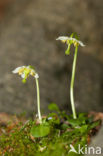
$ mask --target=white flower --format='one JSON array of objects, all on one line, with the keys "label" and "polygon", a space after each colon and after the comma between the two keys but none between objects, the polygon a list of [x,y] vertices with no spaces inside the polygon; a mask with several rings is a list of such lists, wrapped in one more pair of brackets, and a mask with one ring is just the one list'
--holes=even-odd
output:
[{"label": "white flower", "polygon": [[35,71],[32,66],[20,66],[22,67],[17,67],[16,69],[12,71],[14,74],[18,73],[24,80],[25,81],[30,75],[36,78],[39,78],[39,76]]},{"label": "white flower", "polygon": [[65,43],[69,44],[71,40],[74,45],[75,47],[75,45],[79,45],[83,47],[86,45],[82,44],[84,43],[72,37],[62,36],[59,37],[55,40],[60,40],[64,43]]}]

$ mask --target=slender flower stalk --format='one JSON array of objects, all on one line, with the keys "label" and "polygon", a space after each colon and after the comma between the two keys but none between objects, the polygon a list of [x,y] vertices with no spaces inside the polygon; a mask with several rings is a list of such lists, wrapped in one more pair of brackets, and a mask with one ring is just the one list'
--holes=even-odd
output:
[{"label": "slender flower stalk", "polygon": [[36,83],[37,97],[37,104],[38,112],[39,122],[42,123],[42,119],[40,109],[40,96],[39,83],[38,78],[39,80],[39,76],[36,72],[32,66],[20,66],[22,67],[18,67],[14,70],[13,71],[14,74],[18,73],[22,78],[22,81],[24,84],[29,76],[33,76],[35,79]]},{"label": "slender flower stalk", "polygon": [[[65,52],[66,55],[69,55],[70,53],[70,48],[72,44],[74,45],[75,49],[74,57],[72,69],[71,83],[70,86],[70,98],[73,115],[73,118],[76,119],[77,117],[75,108],[74,97],[74,89],[73,91],[74,87],[75,74],[76,68],[76,63],[77,59],[78,47],[79,45],[83,47],[85,46],[82,42],[78,40],[78,38],[76,34],[73,34],[69,37],[65,36],[61,36],[56,39],[57,40],[61,40],[62,42],[67,44],[68,46],[66,51]],[[75,35],[75,38],[72,37]]]},{"label": "slender flower stalk", "polygon": [[38,111],[38,115],[40,123],[42,123],[42,119],[40,109],[40,95],[39,84],[38,77],[35,77],[36,83],[37,95],[37,101]]},{"label": "slender flower stalk", "polygon": [[72,71],[71,83],[70,88],[70,97],[72,109],[73,114],[73,118],[76,119],[77,118],[76,113],[74,101],[74,96],[73,92],[74,84],[75,75],[76,65],[77,58],[78,46],[76,46],[75,49],[74,57]]}]

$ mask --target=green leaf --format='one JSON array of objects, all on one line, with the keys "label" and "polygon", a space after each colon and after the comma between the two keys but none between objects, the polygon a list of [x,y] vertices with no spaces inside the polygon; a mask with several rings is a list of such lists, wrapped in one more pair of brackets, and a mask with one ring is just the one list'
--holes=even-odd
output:
[{"label": "green leaf", "polygon": [[74,127],[79,126],[81,123],[81,121],[77,119],[68,119],[69,124],[70,124]]},{"label": "green leaf", "polygon": [[78,120],[82,121],[81,122],[81,124],[86,124],[86,122],[88,119],[87,114],[85,113],[80,113],[78,117]]},{"label": "green leaf", "polygon": [[70,128],[70,126],[66,124],[62,124],[61,127],[61,129],[66,130],[68,128]]},{"label": "green leaf", "polygon": [[87,113],[79,113],[78,116],[80,118],[85,118],[83,117],[87,118]]},{"label": "green leaf", "polygon": [[88,124],[94,123],[93,122],[94,117],[92,116],[90,117],[89,117],[87,121],[88,121]]},{"label": "green leaf", "polygon": [[55,111],[59,112],[60,111],[58,106],[54,103],[51,103],[48,107],[49,110],[51,111]]},{"label": "green leaf", "polygon": [[99,120],[97,121],[96,121],[90,124],[92,125],[89,126],[89,130],[94,128],[100,124],[100,120]]},{"label": "green leaf", "polygon": [[88,125],[84,125],[79,129],[82,134],[87,132],[88,130]]},{"label": "green leaf", "polygon": [[57,118],[58,116],[56,113],[52,112],[48,114],[48,119],[49,117],[53,117]]},{"label": "green leaf", "polygon": [[43,137],[47,136],[50,132],[50,126],[45,124],[42,124],[38,125],[34,125],[31,129],[30,133],[33,137],[38,138],[39,137]]}]

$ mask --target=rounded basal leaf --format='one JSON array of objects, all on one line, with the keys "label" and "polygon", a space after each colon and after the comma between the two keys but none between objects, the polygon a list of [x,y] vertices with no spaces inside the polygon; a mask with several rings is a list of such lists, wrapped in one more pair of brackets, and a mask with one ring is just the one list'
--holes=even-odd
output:
[{"label": "rounded basal leaf", "polygon": [[33,137],[38,138],[39,137],[43,137],[47,136],[50,132],[50,126],[45,124],[42,124],[38,125],[34,125],[31,129],[30,133]]},{"label": "rounded basal leaf", "polygon": [[50,105],[49,103],[48,109],[51,111],[57,111],[58,113],[59,109],[58,107],[55,103],[51,103]]},{"label": "rounded basal leaf", "polygon": [[68,119],[69,124],[73,126],[73,127],[80,126],[81,125],[81,121],[78,119]]}]

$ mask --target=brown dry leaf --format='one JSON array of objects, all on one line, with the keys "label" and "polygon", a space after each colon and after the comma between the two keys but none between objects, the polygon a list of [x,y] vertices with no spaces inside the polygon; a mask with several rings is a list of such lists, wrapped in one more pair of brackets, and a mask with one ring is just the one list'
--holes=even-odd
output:
[{"label": "brown dry leaf", "polygon": [[13,0],[0,0],[0,20],[3,18],[8,6],[12,3],[10,2],[13,2]]},{"label": "brown dry leaf", "polygon": [[35,141],[35,137],[31,135],[30,136],[31,139],[34,143]]},{"label": "brown dry leaf", "polygon": [[14,120],[12,115],[10,115],[6,113],[2,112],[1,114],[0,112],[0,125],[7,125],[9,123],[7,122],[12,122]]},{"label": "brown dry leaf", "polygon": [[103,122],[103,113],[101,112],[97,112],[91,111],[89,114],[89,116],[93,116],[92,115],[94,116],[94,121],[98,120],[102,120]]},{"label": "brown dry leaf", "polygon": [[90,144],[91,140],[90,136],[88,134],[87,140],[88,144]]},{"label": "brown dry leaf", "polygon": [[4,125],[7,126],[9,122],[10,123],[12,124],[10,125],[14,125],[13,126],[18,124],[19,122],[23,122],[23,124],[26,120],[27,119],[22,117],[22,118],[15,116],[17,115],[11,115],[3,112],[1,113],[0,114],[0,125]]}]

